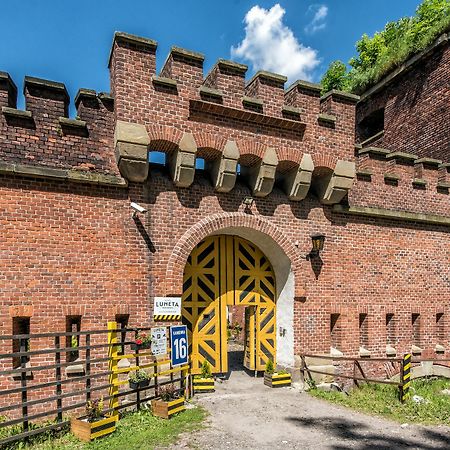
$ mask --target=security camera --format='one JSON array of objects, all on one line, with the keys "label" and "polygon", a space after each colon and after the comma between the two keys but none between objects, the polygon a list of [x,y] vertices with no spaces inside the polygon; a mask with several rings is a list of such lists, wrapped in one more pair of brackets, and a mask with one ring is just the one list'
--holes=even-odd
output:
[{"label": "security camera", "polygon": [[146,209],[140,205],[132,201],[130,205],[133,210],[134,210],[133,214],[133,218],[136,214],[137,213],[142,213],[142,214],[147,212],[147,209]]}]

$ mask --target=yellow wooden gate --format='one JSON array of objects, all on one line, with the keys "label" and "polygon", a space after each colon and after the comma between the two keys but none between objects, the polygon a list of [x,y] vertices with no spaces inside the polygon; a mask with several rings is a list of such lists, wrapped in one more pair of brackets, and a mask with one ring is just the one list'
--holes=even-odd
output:
[{"label": "yellow wooden gate", "polygon": [[227,305],[246,305],[246,346],[244,356],[244,366],[252,370],[263,370],[268,359],[275,360],[276,338],[275,328],[276,313],[275,290],[275,277],[269,261],[257,247],[244,239],[234,236],[211,236],[199,243],[194,249],[189,257],[185,268],[183,284],[182,311],[183,321],[188,327],[188,335],[193,374],[199,373],[201,365],[205,359],[210,363],[213,373],[224,373],[228,371],[227,348]]}]

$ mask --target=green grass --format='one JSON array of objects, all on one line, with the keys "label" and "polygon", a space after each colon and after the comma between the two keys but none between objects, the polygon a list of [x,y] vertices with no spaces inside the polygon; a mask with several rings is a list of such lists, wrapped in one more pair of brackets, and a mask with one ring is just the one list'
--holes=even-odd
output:
[{"label": "green grass", "polygon": [[[450,418],[450,396],[441,393],[442,389],[450,389],[450,379],[420,379],[412,381],[409,400],[403,404],[398,400],[398,390],[395,386],[376,384],[364,385],[351,391],[348,395],[341,392],[326,392],[315,389],[311,389],[309,393],[315,397],[320,398],[351,408],[368,413],[386,417],[402,423],[449,424]],[[416,403],[411,399],[414,394],[425,398],[425,403]]]},{"label": "green grass", "polygon": [[196,431],[202,428],[202,424],[207,412],[199,406],[176,415],[169,420],[153,417],[151,412],[142,410],[137,412],[124,415],[118,423],[116,431],[110,435],[93,441],[89,443],[84,443],[80,441],[69,432],[59,437],[38,437],[38,441],[28,445],[21,443],[14,448],[28,450],[55,450],[59,449],[72,450],[81,450],[85,449],[94,450],[135,450],[159,448],[175,442],[181,433]]}]

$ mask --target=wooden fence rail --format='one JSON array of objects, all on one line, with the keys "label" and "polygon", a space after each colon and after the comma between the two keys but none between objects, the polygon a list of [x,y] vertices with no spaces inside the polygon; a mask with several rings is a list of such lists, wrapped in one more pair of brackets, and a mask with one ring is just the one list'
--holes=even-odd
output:
[{"label": "wooden fence rail", "polygon": [[[133,343],[138,332],[151,330],[151,328],[119,328],[116,322],[108,322],[108,330],[98,330],[71,332],[30,334],[0,336],[0,414],[4,417],[0,424],[0,447],[27,439],[38,434],[61,429],[69,424],[69,414],[83,416],[86,403],[94,397],[102,397],[106,405],[104,414],[117,416],[122,409],[139,408],[145,403],[158,397],[161,387],[173,383],[179,384],[178,391],[186,393],[187,381],[190,366],[172,367],[169,358],[158,362],[150,351],[125,351]],[[131,371],[140,369],[151,369],[151,381],[149,386],[135,389],[126,388],[127,379],[120,379]],[[83,373],[71,376],[63,370],[75,364],[83,368]],[[75,335],[80,345],[74,347],[63,345],[61,340],[71,339]],[[75,361],[69,360],[68,354],[76,350],[78,357]],[[118,363],[123,360],[129,360],[129,366],[120,368]]]}]

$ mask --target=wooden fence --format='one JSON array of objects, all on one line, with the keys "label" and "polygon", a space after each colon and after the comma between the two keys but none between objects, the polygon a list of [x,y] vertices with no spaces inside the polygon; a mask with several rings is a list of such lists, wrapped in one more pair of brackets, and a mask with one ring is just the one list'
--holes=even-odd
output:
[{"label": "wooden fence", "polygon": [[[8,348],[12,350],[0,354],[0,415],[3,419],[0,423],[0,447],[30,438],[32,436],[62,429],[69,424],[71,415],[83,416],[86,403],[94,396],[98,398],[102,397],[107,406],[103,412],[108,415],[118,415],[120,410],[132,408],[139,408],[147,402],[159,396],[159,389],[166,384],[175,383],[179,384],[179,391],[185,392],[189,385],[187,379],[190,366],[172,367],[168,356],[158,362],[150,351],[127,351],[138,332],[152,330],[148,328],[135,328],[117,329],[116,322],[109,322],[107,330],[96,330],[61,333],[49,333],[0,336],[0,348],[2,352]],[[150,373],[151,379],[149,386],[130,390],[126,377],[129,371],[145,369]],[[83,373],[72,376],[66,372],[66,368],[75,366],[83,367]],[[69,360],[66,355],[75,351],[78,357],[75,361]],[[78,341],[76,348],[66,343],[75,336]],[[120,367],[119,361],[129,361],[129,366]]]},{"label": "wooden fence", "polygon": [[[405,402],[408,398],[413,364],[419,364],[425,362],[429,362],[442,364],[450,362],[450,359],[443,358],[435,359],[429,359],[412,358],[411,354],[407,353],[401,357],[354,357],[308,354],[301,354],[301,366],[300,370],[303,380],[306,380],[306,373],[310,381],[313,380],[311,373],[332,376],[338,378],[351,379],[357,387],[360,382],[382,384],[397,386],[399,393],[398,397],[401,402]],[[361,363],[368,364],[398,364],[399,381],[368,377],[362,367]],[[313,369],[309,367],[306,362],[306,358],[329,360],[333,363],[336,362],[349,362],[352,366],[352,374],[344,373],[332,373],[322,370]]]}]

